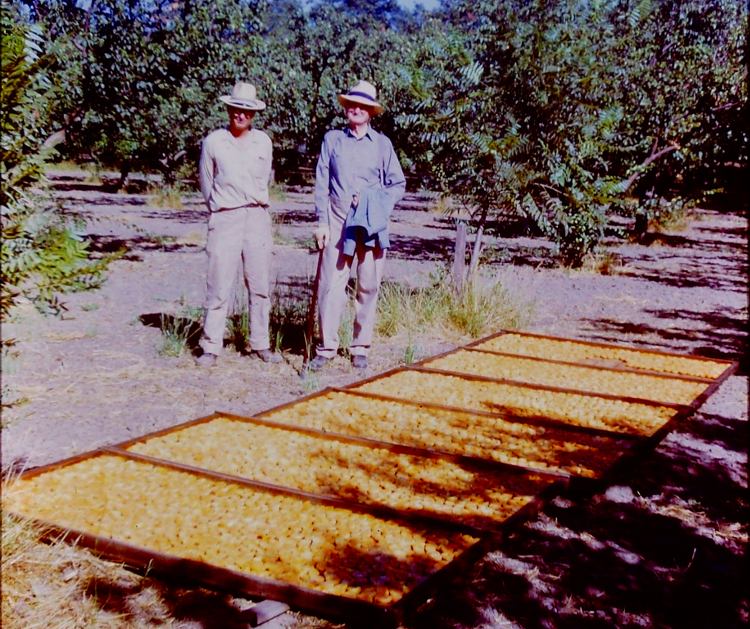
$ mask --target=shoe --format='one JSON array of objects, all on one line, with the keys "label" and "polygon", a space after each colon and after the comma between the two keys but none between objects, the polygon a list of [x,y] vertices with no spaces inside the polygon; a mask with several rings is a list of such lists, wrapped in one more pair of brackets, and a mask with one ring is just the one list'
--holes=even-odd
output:
[{"label": "shoe", "polygon": [[356,369],[364,370],[368,368],[368,364],[367,357],[362,355],[353,355],[351,361],[352,366]]},{"label": "shoe", "polygon": [[195,359],[195,364],[200,367],[212,367],[216,365],[217,359],[217,355],[209,353],[204,352],[201,356]]},{"label": "shoe", "polygon": [[273,352],[269,349],[263,349],[261,350],[252,350],[250,354],[251,358],[255,359],[259,359],[266,363],[270,363],[275,364],[283,362],[281,356]]},{"label": "shoe", "polygon": [[318,355],[307,365],[307,369],[311,371],[318,371],[322,369],[330,360],[330,359],[324,356]]}]

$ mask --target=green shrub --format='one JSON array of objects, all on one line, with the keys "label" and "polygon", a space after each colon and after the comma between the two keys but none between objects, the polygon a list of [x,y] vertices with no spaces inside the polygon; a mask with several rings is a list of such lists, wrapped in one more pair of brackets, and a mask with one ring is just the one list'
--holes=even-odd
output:
[{"label": "green shrub", "polygon": [[2,50],[2,138],[0,142],[0,206],[2,213],[2,246],[0,256],[2,272],[2,288],[0,294],[0,320],[4,322],[21,298],[28,299],[43,313],[60,313],[65,307],[59,300],[60,293],[98,288],[107,263],[116,256],[109,255],[96,260],[91,259],[87,244],[79,232],[80,222],[67,215],[39,190],[45,187],[44,169],[54,150],[45,145],[47,115],[56,94],[46,74],[47,58],[38,54],[45,42],[39,26],[24,24],[8,3],[3,1],[1,6]]}]

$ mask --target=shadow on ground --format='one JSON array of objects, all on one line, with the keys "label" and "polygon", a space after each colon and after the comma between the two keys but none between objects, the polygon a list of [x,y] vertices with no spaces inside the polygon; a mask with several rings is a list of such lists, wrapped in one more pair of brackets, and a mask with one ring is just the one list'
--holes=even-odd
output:
[{"label": "shadow on ground", "polygon": [[[610,319],[584,319],[583,322],[591,332],[590,340],[614,343],[620,342],[626,335],[634,345],[659,346],[666,351],[672,351],[682,343],[694,355],[720,359],[739,361],[741,373],[747,373],[748,367],[746,313],[740,310],[725,308],[708,312],[675,309],[659,310],[647,310],[652,316],[664,322],[664,327],[657,327],[641,323],[633,323]],[[644,339],[640,343],[638,337]]]},{"label": "shadow on ground", "polygon": [[[682,629],[737,629],[747,626],[750,611],[744,577],[746,536],[741,529],[747,507],[745,447],[748,423],[714,415],[700,415],[685,424],[630,474],[630,484],[597,496],[563,496],[548,506],[542,516],[502,542],[496,552],[490,553],[462,583],[456,583],[453,597],[437,597],[413,618],[412,626],[419,629],[495,626],[522,627],[526,629],[619,629],[625,627],[678,627]],[[730,515],[733,525],[715,528],[709,518],[718,514]],[[736,463],[729,468],[717,463],[716,449],[727,450],[721,456]]]}]

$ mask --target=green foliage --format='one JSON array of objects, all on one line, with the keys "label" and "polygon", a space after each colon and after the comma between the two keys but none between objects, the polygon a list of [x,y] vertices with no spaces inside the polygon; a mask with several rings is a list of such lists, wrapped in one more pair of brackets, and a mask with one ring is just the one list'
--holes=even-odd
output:
[{"label": "green foliage", "polygon": [[86,243],[75,229],[75,221],[53,206],[38,190],[44,186],[44,168],[52,150],[44,145],[48,112],[55,94],[46,72],[47,59],[42,55],[43,37],[40,27],[24,23],[12,5],[2,0],[2,138],[0,142],[0,206],[2,213],[2,291],[0,295],[0,320],[5,321],[20,299],[24,298],[35,304],[41,312],[59,313],[64,307],[59,300],[59,293],[90,289],[99,285],[102,273],[110,258],[91,261]]},{"label": "green foliage", "polygon": [[[131,168],[161,172],[166,186],[193,174],[203,136],[227,122],[219,97],[238,79],[254,82],[269,107],[254,122],[272,135],[277,174],[313,163],[325,131],[343,123],[336,95],[361,78],[377,84],[385,109],[374,125],[390,135],[407,171],[422,178],[434,190],[457,200],[455,211],[469,212],[479,245],[487,221],[521,215],[557,245],[561,261],[574,266],[597,247],[611,214],[652,218],[664,199],[679,197],[689,202],[725,184],[727,164],[745,166],[748,142],[746,44],[747,6],[738,0],[444,0],[441,13],[405,12],[392,0],[318,0],[201,0],[156,3],[151,0],[97,0],[85,11],[68,0],[31,0],[12,4],[18,16],[27,14],[52,35],[56,99],[48,107],[50,119],[67,134],[61,149],[67,156],[91,155],[101,163],[119,166],[124,176]],[[472,270],[480,255],[477,245],[472,258]]]},{"label": "green foliage", "polygon": [[609,213],[631,214],[630,195],[673,196],[675,180],[695,181],[719,170],[724,161],[746,162],[741,146],[747,146],[747,125],[738,121],[746,100],[746,71],[743,63],[745,7],[734,0],[692,0],[683,4],[645,0],[599,0],[595,2],[487,0],[449,3],[447,12],[457,26],[428,35],[413,60],[413,88],[420,100],[415,113],[404,117],[438,187],[460,199],[481,230],[488,217],[512,213],[531,218],[542,232],[557,242],[563,263],[577,266],[601,239]]}]

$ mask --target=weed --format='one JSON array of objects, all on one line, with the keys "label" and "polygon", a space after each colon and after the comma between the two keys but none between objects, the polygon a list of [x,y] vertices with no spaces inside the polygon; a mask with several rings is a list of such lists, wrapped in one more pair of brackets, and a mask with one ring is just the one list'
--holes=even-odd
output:
[{"label": "weed", "polygon": [[304,239],[299,239],[294,242],[295,247],[305,250],[309,252],[317,252],[318,250],[317,244],[314,237],[311,235]]},{"label": "weed", "polygon": [[412,339],[410,333],[408,342],[404,349],[403,358],[403,364],[408,365],[412,364],[416,362],[420,359],[421,349],[418,343],[415,343]]},{"label": "weed", "polygon": [[590,253],[585,256],[582,267],[585,270],[604,275],[616,275],[623,266],[622,255],[606,250],[600,250],[595,253]]},{"label": "weed", "polygon": [[685,231],[688,227],[693,218],[692,207],[690,204],[680,200],[669,203],[664,203],[654,214],[649,223],[649,228],[657,233],[681,231]]},{"label": "weed", "polygon": [[173,209],[181,209],[184,207],[182,197],[185,192],[184,186],[180,181],[170,185],[156,184],[149,186],[148,194],[150,195],[150,201],[151,205],[162,208]]},{"label": "weed", "polygon": [[304,394],[309,395],[315,392],[320,389],[320,381],[318,376],[315,372],[307,371],[304,378]]},{"label": "weed", "polygon": [[100,305],[96,303],[87,303],[89,304],[84,304],[80,306],[81,310],[86,311],[95,311],[99,309]]},{"label": "weed", "polygon": [[159,350],[159,355],[175,357],[180,356],[188,346],[194,344],[202,328],[201,321],[203,309],[199,307],[194,307],[184,304],[176,315],[161,314],[160,325],[162,332],[162,344]]},{"label": "weed", "polygon": [[271,222],[272,235],[274,244],[279,245],[285,245],[290,244],[291,241],[284,235],[283,228],[289,221],[285,214],[279,212],[271,211],[269,214]]},{"label": "weed", "polygon": [[237,352],[242,353],[246,351],[249,347],[250,333],[250,320],[247,293],[243,282],[240,282],[240,288],[235,290],[235,294],[230,313],[226,321],[226,327],[228,332],[230,344],[232,344]]},{"label": "weed", "polygon": [[348,359],[351,359],[350,348],[351,344],[353,341],[353,327],[355,315],[353,304],[351,300],[349,300],[342,316],[339,327],[339,350],[344,357]]},{"label": "weed", "polygon": [[417,331],[427,331],[434,328],[449,328],[460,334],[476,338],[487,332],[500,329],[516,329],[526,322],[531,313],[531,306],[512,295],[496,280],[488,278],[478,278],[473,282],[468,283],[460,293],[456,293],[446,279],[445,272],[435,274],[431,285],[425,288],[415,288],[393,283],[383,283],[378,306],[377,333],[388,338],[404,332],[409,335],[408,347],[415,346],[411,336]]},{"label": "weed", "polygon": [[[269,332],[271,347],[276,351],[290,350],[294,352],[301,352],[306,344],[305,331],[312,287],[310,281],[306,286],[275,286],[271,294],[271,307],[269,317]],[[249,306],[247,291],[243,281],[238,277],[238,284],[227,324],[230,342],[238,352],[243,352],[249,347],[250,329]]]},{"label": "weed", "polygon": [[456,204],[452,198],[443,196],[437,196],[434,201],[434,203],[431,208],[431,211],[434,213],[444,215],[448,215],[455,211],[456,207]]},{"label": "weed", "polygon": [[269,200],[277,202],[285,202],[287,199],[287,192],[284,186],[275,182],[269,184],[268,192],[269,190]]}]

